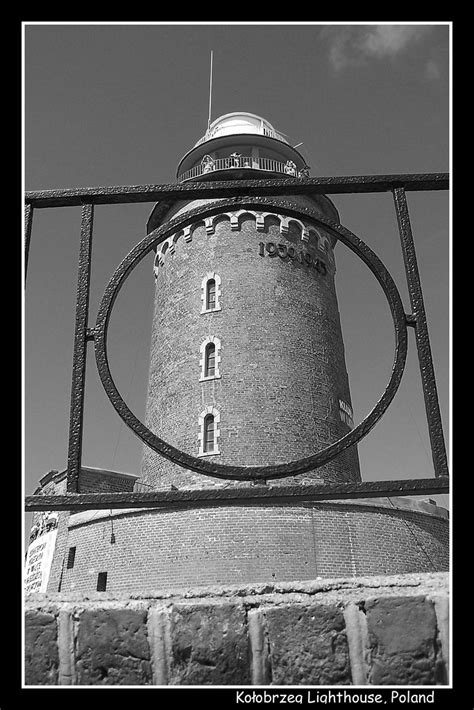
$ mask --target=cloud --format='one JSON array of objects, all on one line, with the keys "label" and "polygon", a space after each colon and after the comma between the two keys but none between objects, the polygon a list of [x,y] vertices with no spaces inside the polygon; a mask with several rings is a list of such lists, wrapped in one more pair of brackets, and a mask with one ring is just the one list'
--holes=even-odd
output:
[{"label": "cloud", "polygon": [[425,25],[384,25],[358,26],[333,26],[326,29],[322,36],[329,41],[329,57],[334,69],[339,70],[351,65],[359,65],[365,63],[371,59],[393,58],[401,54],[410,47],[421,41],[432,28]]}]

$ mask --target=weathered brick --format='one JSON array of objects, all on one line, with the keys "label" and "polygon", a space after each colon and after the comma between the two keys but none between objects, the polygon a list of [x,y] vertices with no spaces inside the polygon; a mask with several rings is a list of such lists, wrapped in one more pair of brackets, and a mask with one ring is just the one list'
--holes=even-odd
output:
[{"label": "weathered brick", "polygon": [[25,615],[25,685],[56,685],[58,677],[59,659],[57,641],[57,620],[54,614],[37,611],[27,611]]},{"label": "weathered brick", "polygon": [[291,684],[328,685],[351,684],[351,678],[348,646],[343,615],[340,609],[334,606],[316,605],[312,606],[284,606],[266,610],[265,614],[270,651],[272,674],[272,684],[293,685]]},{"label": "weathered brick", "polygon": [[367,618],[368,640],[370,650],[371,668],[369,674],[369,683],[376,685],[404,684],[411,685],[427,685],[445,682],[445,669],[439,644],[435,611],[431,601],[423,597],[395,597],[367,601],[365,606]]},{"label": "weathered brick", "polygon": [[85,611],[80,615],[76,649],[76,665],[77,683],[81,685],[139,685],[150,684],[152,680],[150,657],[146,625],[147,611],[127,609],[100,609]]},{"label": "weathered brick", "polygon": [[204,508],[197,507],[138,511],[109,516],[109,511],[91,521],[69,529],[65,554],[70,546],[76,546],[75,566],[69,569],[63,564],[61,591],[94,592],[98,573],[108,571],[107,592],[131,592],[189,585],[224,584],[312,579],[319,576],[344,576],[422,571],[432,571],[434,563],[439,571],[448,568],[448,523],[445,519],[413,511],[356,504],[289,502],[274,505],[270,501],[263,503],[221,504]]},{"label": "weathered brick", "polygon": [[[257,230],[256,216],[249,213],[239,216],[239,229],[234,231],[225,213],[216,219],[214,234],[209,234],[200,219],[191,227],[192,241],[178,237],[174,249],[167,250],[157,274],[146,419],[147,425],[172,444],[194,455],[198,454],[198,418],[205,405],[215,406],[220,412],[220,454],[212,458],[219,463],[243,465],[266,465],[303,458],[347,433],[349,427],[340,419],[339,399],[351,404],[332,263],[333,237],[321,226],[317,227],[330,243],[328,252],[319,249],[314,230],[308,241],[303,240],[301,227],[292,222],[287,233],[280,232],[280,220],[276,215],[266,218],[264,231]],[[145,447],[142,468],[143,481],[149,485],[184,485],[196,482],[211,486],[213,482],[173,464]],[[335,460],[313,472],[298,477],[298,482],[317,479],[338,480],[361,480],[356,447],[352,447]],[[220,339],[220,379],[200,382],[200,344],[211,334]],[[327,275],[294,259],[260,255],[259,244],[264,243],[284,244],[299,253],[308,252],[327,264]],[[201,314],[201,283],[208,272],[216,272],[221,280],[220,311]],[[291,197],[292,202],[336,220],[338,214],[327,197]],[[191,202],[178,208],[183,213],[198,205]],[[312,221],[302,217],[303,222],[314,229]]]},{"label": "weathered brick", "polygon": [[245,610],[240,605],[226,604],[189,605],[177,604],[172,607],[170,618],[171,648],[171,665],[168,683],[172,685],[248,685],[251,681],[250,663]]}]

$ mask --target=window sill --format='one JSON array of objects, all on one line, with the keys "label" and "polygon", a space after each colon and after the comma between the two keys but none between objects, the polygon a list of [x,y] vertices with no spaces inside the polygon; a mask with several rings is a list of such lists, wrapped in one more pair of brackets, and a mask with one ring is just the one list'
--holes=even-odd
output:
[{"label": "window sill", "polygon": [[217,312],[222,310],[222,308],[220,306],[213,309],[210,309],[202,310],[200,314],[212,313]]}]

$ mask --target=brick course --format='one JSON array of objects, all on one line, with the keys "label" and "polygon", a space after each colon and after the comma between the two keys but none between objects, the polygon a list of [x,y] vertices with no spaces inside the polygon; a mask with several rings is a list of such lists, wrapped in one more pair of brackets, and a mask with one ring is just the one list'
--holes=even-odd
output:
[{"label": "brick course", "polygon": [[448,520],[438,515],[373,503],[285,502],[243,502],[202,505],[168,506],[158,509],[103,511],[71,517],[69,523],[68,546],[77,546],[73,569],[63,568],[61,591],[95,592],[98,572],[107,571],[107,592],[132,592],[199,584],[223,584],[294,580],[343,575],[390,574],[424,571],[440,571],[448,569]]}]

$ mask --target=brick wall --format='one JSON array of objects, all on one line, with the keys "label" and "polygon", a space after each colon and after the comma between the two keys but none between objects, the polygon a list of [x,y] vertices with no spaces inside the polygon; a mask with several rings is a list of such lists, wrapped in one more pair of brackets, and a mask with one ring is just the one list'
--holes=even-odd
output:
[{"label": "brick wall", "polygon": [[[79,479],[79,489],[81,493],[133,491],[135,482],[138,477],[131,474],[87,467],[83,467],[80,472]],[[70,547],[68,529],[70,515],[69,511],[59,511],[58,518],[58,530],[48,583],[48,592],[55,592],[61,589],[63,575],[69,547]],[[35,495],[64,495],[67,491],[66,470],[60,472],[56,471],[51,471],[41,478],[38,487],[35,491]],[[42,513],[34,513],[32,523],[32,528],[41,517]]]},{"label": "brick wall", "polygon": [[448,581],[444,573],[365,578],[189,589],[169,593],[139,594],[129,597],[98,593],[91,595],[33,595],[26,601],[25,646],[25,682],[27,686],[62,685],[94,686],[99,685],[151,685],[320,686],[385,686],[430,686],[447,685],[449,680]]},{"label": "brick wall", "polygon": [[[340,502],[264,502],[247,500],[233,503],[222,501],[181,505],[167,505],[158,509],[94,511],[71,515],[66,545],[76,547],[75,567],[62,571],[61,591],[95,592],[99,572],[107,572],[107,590],[115,593],[172,588],[177,586],[285,581],[323,577],[441,571],[448,569],[448,520],[436,506],[423,506],[414,502],[410,509],[406,500],[398,504],[392,500]],[[58,591],[50,585],[47,591]]]},{"label": "brick wall", "polygon": [[[220,414],[219,454],[212,457],[215,462],[246,466],[283,463],[310,456],[350,431],[340,415],[339,399],[351,405],[335,286],[332,250],[335,240],[328,232],[329,251],[318,248],[316,240],[302,241],[301,227],[290,224],[288,234],[281,234],[279,219],[266,218],[264,231],[257,231],[255,216],[244,215],[239,218],[239,230],[233,230],[228,217],[216,220],[213,234],[208,234],[202,221],[191,229],[191,242],[181,236],[163,257],[163,265],[157,268],[156,298],[151,343],[151,353],[146,425],[166,441],[192,455],[198,455],[199,416],[206,406],[216,407]],[[142,482],[159,487],[171,484],[181,486],[198,482],[212,486],[214,482],[185,471],[145,447],[143,456]],[[353,447],[328,464],[309,474],[298,477],[300,483],[320,478],[333,481],[360,480],[357,448]],[[200,382],[200,345],[209,336],[217,336],[221,343],[220,379]],[[326,264],[326,275],[293,259],[260,255],[259,242],[290,245],[298,252],[306,251]],[[221,280],[220,312],[201,314],[201,283],[207,272],[216,272]],[[299,198],[300,202],[333,219],[338,217],[328,198],[315,201]],[[177,211],[182,212],[197,205],[191,203]],[[303,222],[311,227],[311,221],[302,217]]]}]

